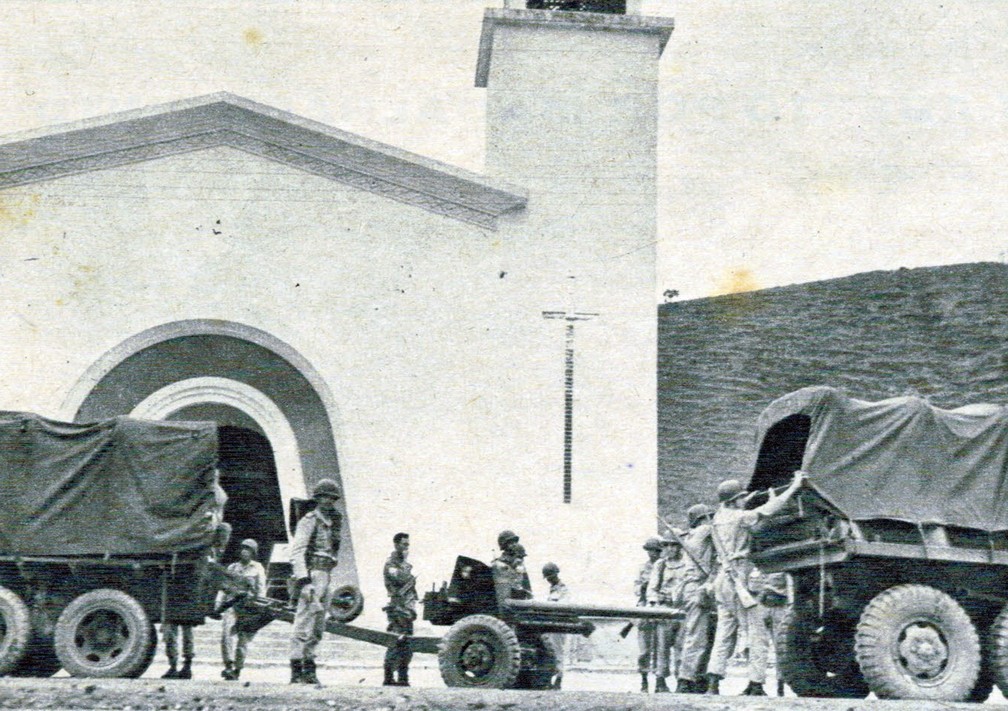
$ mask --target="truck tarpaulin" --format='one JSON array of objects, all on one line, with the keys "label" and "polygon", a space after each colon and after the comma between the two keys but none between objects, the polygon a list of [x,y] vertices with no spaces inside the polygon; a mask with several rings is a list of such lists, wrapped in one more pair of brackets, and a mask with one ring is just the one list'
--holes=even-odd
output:
[{"label": "truck tarpaulin", "polygon": [[0,553],[19,555],[130,555],[181,552],[210,545],[225,499],[216,478],[217,436],[215,422],[153,422],[121,417],[90,424],[66,424],[26,413],[0,412]]},{"label": "truck tarpaulin", "polygon": [[939,524],[991,531],[1008,531],[1008,407],[993,405],[970,405],[952,410],[938,409],[919,397],[899,397],[877,402],[860,401],[829,387],[809,387],[775,400],[760,416],[756,431],[757,457],[750,489],[782,483],[791,472],[768,473],[775,445],[782,450],[796,446],[796,438],[782,429],[790,425],[800,431],[799,440],[808,434],[803,454],[798,440],[794,458],[809,475],[808,484],[851,520],[893,519],[918,524]]}]

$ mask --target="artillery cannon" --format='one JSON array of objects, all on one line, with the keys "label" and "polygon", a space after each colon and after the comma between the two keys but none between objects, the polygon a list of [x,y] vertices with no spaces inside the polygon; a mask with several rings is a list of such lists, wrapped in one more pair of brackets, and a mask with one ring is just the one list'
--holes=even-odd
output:
[{"label": "artillery cannon", "polygon": [[446,685],[460,687],[547,689],[557,671],[557,661],[542,638],[542,634],[579,634],[587,637],[595,630],[592,619],[645,619],[669,621],[683,618],[680,610],[662,607],[607,607],[518,599],[500,599],[490,567],[475,559],[461,556],[457,558],[451,582],[440,589],[426,593],[424,600],[424,619],[435,625],[450,626],[437,648],[440,672]]}]

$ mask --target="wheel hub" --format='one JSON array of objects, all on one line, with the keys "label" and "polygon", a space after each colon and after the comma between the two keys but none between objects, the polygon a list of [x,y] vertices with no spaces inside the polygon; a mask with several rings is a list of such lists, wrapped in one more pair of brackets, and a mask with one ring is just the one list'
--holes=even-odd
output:
[{"label": "wheel hub", "polygon": [[121,655],[128,643],[129,631],[124,621],[119,615],[108,611],[98,611],[87,616],[80,624],[74,639],[77,649],[82,656],[91,662],[101,664],[109,662]]},{"label": "wheel hub", "polygon": [[474,640],[467,644],[463,649],[460,655],[460,666],[467,675],[477,677],[485,676],[494,666],[495,656],[492,646],[485,640]]},{"label": "wheel hub", "polygon": [[901,632],[898,645],[899,660],[904,669],[913,676],[920,679],[933,679],[945,670],[949,656],[948,646],[940,630],[930,623],[917,621],[907,626]]}]

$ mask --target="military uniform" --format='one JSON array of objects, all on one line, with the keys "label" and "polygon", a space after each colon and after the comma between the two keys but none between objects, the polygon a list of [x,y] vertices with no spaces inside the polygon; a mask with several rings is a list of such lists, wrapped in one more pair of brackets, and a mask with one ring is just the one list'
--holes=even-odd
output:
[{"label": "military uniform", "polygon": [[[646,685],[646,675],[655,672],[657,667],[656,648],[655,644],[656,636],[656,626],[653,620],[641,620],[637,625],[638,651],[638,670],[642,677],[642,683]],[[648,585],[655,562],[648,560],[641,567],[638,575],[634,583],[634,589],[638,606],[645,606],[647,602],[646,594]],[[646,686],[641,687],[646,691]]]},{"label": "military uniform", "polygon": [[413,623],[417,616],[416,609],[418,598],[412,566],[400,552],[394,551],[386,561],[383,571],[385,588],[389,596],[389,603],[382,609],[387,613],[388,622],[387,631],[399,635],[401,639],[393,646],[388,648],[385,658],[386,682],[394,669],[398,674],[398,685],[408,685],[408,667],[412,657],[408,636],[412,635],[414,630]]},{"label": "military uniform", "polygon": [[[230,607],[223,613],[222,624],[221,651],[225,669],[224,678],[237,679],[244,665],[248,644],[256,633],[240,629],[238,622],[241,602]],[[254,559],[246,564],[238,560],[227,567],[227,572],[243,580],[248,594],[252,596],[264,596],[266,589],[266,572],[261,563]],[[220,607],[227,602],[222,591],[218,596],[217,606]]]},{"label": "military uniform", "polygon": [[336,577],[334,573],[338,558],[342,517],[336,511],[330,519],[317,508],[302,516],[297,525],[290,553],[294,580],[302,580],[307,578],[311,581],[298,591],[291,643],[290,656],[292,662],[302,660],[306,678],[314,677],[314,661],[316,649],[323,635],[327,609],[336,586]]},{"label": "military uniform", "polygon": [[765,682],[767,661],[766,630],[759,613],[758,605],[746,607],[738,595],[731,572],[743,585],[747,584],[753,565],[749,558],[749,547],[753,528],[760,518],[759,510],[740,510],[722,506],[715,513],[712,524],[712,535],[717,537],[718,545],[725,552],[713,584],[718,618],[714,644],[707,672],[724,678],[728,662],[734,652],[740,627],[746,635],[749,647],[748,676],[751,684],[762,686]]},{"label": "military uniform", "polygon": [[[646,593],[647,604],[676,607],[681,606],[683,578],[683,565],[681,557],[670,557],[663,555],[653,566]],[[673,657],[678,663],[677,642],[680,626],[679,621],[657,621],[655,625],[655,660],[654,671],[656,678],[656,691],[668,691],[665,678],[669,676],[673,666]]]},{"label": "military uniform", "polygon": [[498,600],[515,599],[531,599],[531,591],[529,585],[528,577],[523,565],[509,554],[505,553],[491,561],[491,569]]},{"label": "military uniform", "polygon": [[[762,642],[766,647],[772,640],[775,651],[778,655],[782,647],[781,633],[783,621],[789,610],[792,598],[788,573],[763,574],[757,567],[750,574],[748,588],[755,596],[759,603],[757,614],[765,631]],[[782,681],[778,676],[778,694],[783,696]],[[762,656],[768,656],[767,651],[762,651]]]},{"label": "military uniform", "polygon": [[716,565],[715,552],[709,523],[701,523],[690,530],[682,539],[688,554],[684,550],[682,578],[682,602],[684,617],[681,627],[681,647],[677,677],[688,690],[700,690],[701,677],[705,672],[710,653],[711,644],[713,600],[707,587]]},{"label": "military uniform", "polygon": [[[571,644],[574,640],[571,635],[563,634],[545,634],[541,637],[556,660],[556,672],[562,677],[565,670],[567,660],[570,655]],[[547,597],[547,601],[556,602],[564,602],[570,599],[570,593],[567,585],[558,580],[556,584],[551,584]]]},{"label": "military uniform", "polygon": [[[194,654],[193,631],[192,626],[168,622],[161,625],[161,633],[164,639],[165,652],[171,668],[164,678],[177,678],[186,679],[191,678],[191,665]],[[179,658],[179,638],[181,634],[183,664],[181,670],[175,671]]]}]

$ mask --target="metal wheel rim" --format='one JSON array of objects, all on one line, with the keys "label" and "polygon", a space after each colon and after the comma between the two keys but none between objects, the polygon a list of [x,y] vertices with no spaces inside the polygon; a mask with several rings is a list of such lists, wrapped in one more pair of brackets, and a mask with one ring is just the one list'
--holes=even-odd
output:
[{"label": "metal wheel rim", "polygon": [[131,641],[132,636],[128,625],[124,617],[112,610],[102,609],[88,612],[77,626],[74,636],[74,646],[78,655],[92,665],[106,666],[115,662],[126,650]]},{"label": "metal wheel rim", "polygon": [[458,654],[459,667],[467,678],[478,680],[486,678],[494,668],[498,656],[492,639],[487,635],[477,635],[463,645]]},{"label": "metal wheel rim", "polygon": [[919,685],[928,686],[939,684],[948,670],[951,659],[950,644],[940,625],[928,618],[918,618],[909,621],[902,626],[895,640],[893,651],[894,660],[903,674],[912,679]]}]

